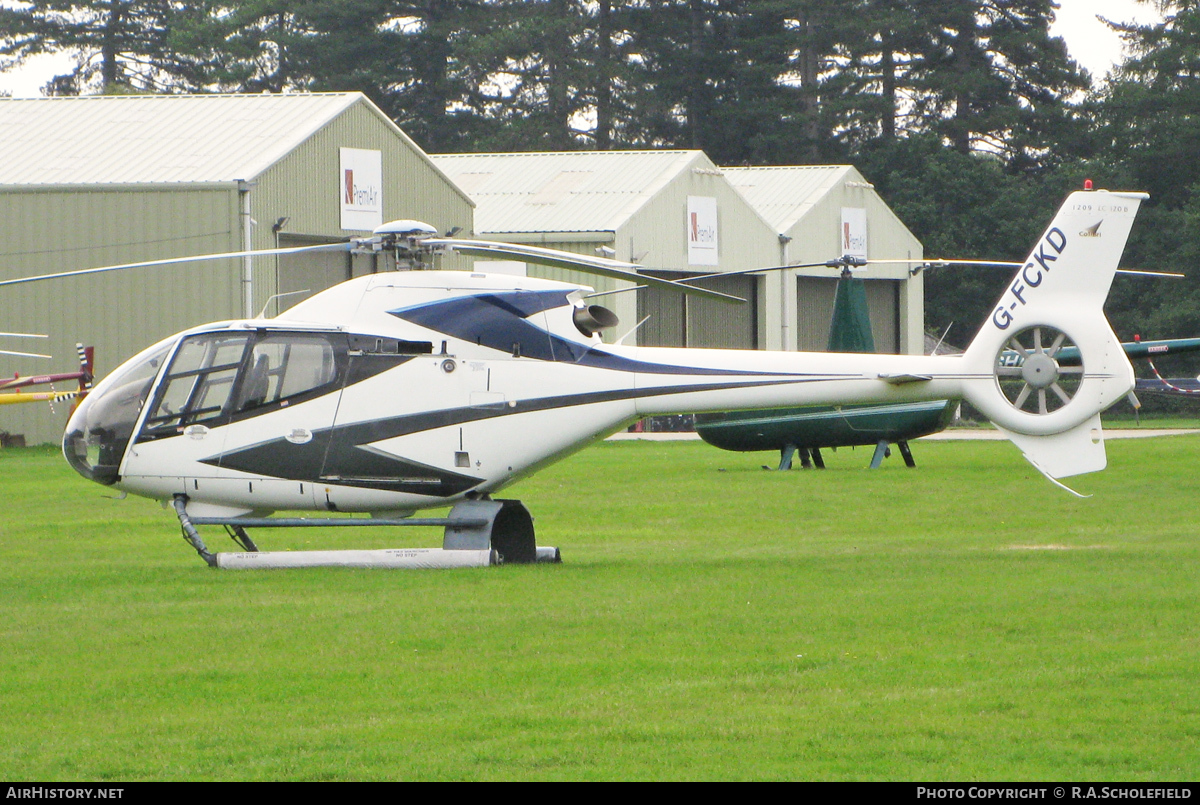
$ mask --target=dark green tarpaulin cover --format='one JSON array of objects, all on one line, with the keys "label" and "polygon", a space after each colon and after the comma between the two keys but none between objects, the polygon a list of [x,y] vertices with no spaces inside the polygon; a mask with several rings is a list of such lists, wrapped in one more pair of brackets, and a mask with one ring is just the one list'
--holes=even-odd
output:
[{"label": "dark green tarpaulin cover", "polygon": [[868,310],[864,281],[856,278],[842,276],[837,286],[827,350],[831,352],[846,352],[871,353],[875,351]]}]

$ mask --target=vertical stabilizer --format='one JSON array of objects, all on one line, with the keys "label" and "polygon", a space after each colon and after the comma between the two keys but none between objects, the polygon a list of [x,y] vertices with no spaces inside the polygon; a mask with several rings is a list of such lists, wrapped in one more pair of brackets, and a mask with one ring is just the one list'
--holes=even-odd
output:
[{"label": "vertical stabilizer", "polygon": [[[1013,278],[963,358],[971,376],[964,384],[965,398],[1006,433],[1041,470],[1056,478],[1102,469],[1105,462],[1098,414],[1124,397],[1134,386],[1133,370],[1102,310],[1137,211],[1146,194],[1083,190],[1070,195]],[[1065,347],[1078,347],[1083,362],[1078,366],[1060,366],[1057,356]],[[1017,352],[1016,361],[1002,355],[1006,350]]]}]

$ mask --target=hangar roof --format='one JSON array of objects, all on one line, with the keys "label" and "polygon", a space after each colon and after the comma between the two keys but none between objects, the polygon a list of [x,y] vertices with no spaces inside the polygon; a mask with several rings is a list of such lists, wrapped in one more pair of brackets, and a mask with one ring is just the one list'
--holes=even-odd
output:
[{"label": "hangar roof", "polygon": [[672,151],[625,151],[432,155],[433,162],[476,202],[475,229],[480,233],[616,231],[664,187],[686,170],[719,173],[701,150]]},{"label": "hangar roof", "polygon": [[361,93],[304,94],[116,96],[22,99],[0,99],[0,185],[24,185],[219,182],[253,179],[355,103],[367,103],[404,141],[412,142]]},{"label": "hangar roof", "polygon": [[786,233],[822,199],[831,188],[844,181],[857,179],[863,181],[851,165],[811,166],[721,168],[725,175],[738,192],[780,233]]}]

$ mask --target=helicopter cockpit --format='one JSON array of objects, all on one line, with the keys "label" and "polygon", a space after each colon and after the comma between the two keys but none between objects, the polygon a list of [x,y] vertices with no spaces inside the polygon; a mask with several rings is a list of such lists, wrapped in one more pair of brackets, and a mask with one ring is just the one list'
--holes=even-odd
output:
[{"label": "helicopter cockpit", "polygon": [[174,336],[147,349],[106,377],[80,405],[70,419],[63,443],[64,455],[75,470],[88,479],[110,486],[118,481],[122,459],[131,441],[138,444],[226,425],[339,390],[345,384],[386,369],[417,354],[432,352],[432,344],[350,334],[339,331],[302,331],[241,327]]},{"label": "helicopter cockpit", "polygon": [[184,339],[175,353],[137,438],[141,442],[177,435],[181,430],[198,423],[210,427],[252,414],[269,404],[330,389],[345,363],[345,337],[339,334],[223,331],[196,335]]}]

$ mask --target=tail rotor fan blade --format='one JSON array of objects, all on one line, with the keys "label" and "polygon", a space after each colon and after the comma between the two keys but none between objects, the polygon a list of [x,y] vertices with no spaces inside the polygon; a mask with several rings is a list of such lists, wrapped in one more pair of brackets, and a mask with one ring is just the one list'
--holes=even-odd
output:
[{"label": "tail rotor fan blade", "polygon": [[1023,412],[1040,416],[1050,414],[1070,404],[1084,378],[1083,365],[1060,366],[1055,356],[1067,350],[1077,353],[1078,349],[1066,333],[1056,328],[1038,325],[1022,330],[1009,339],[997,355],[994,371],[996,381],[1003,395],[1012,407]]}]

